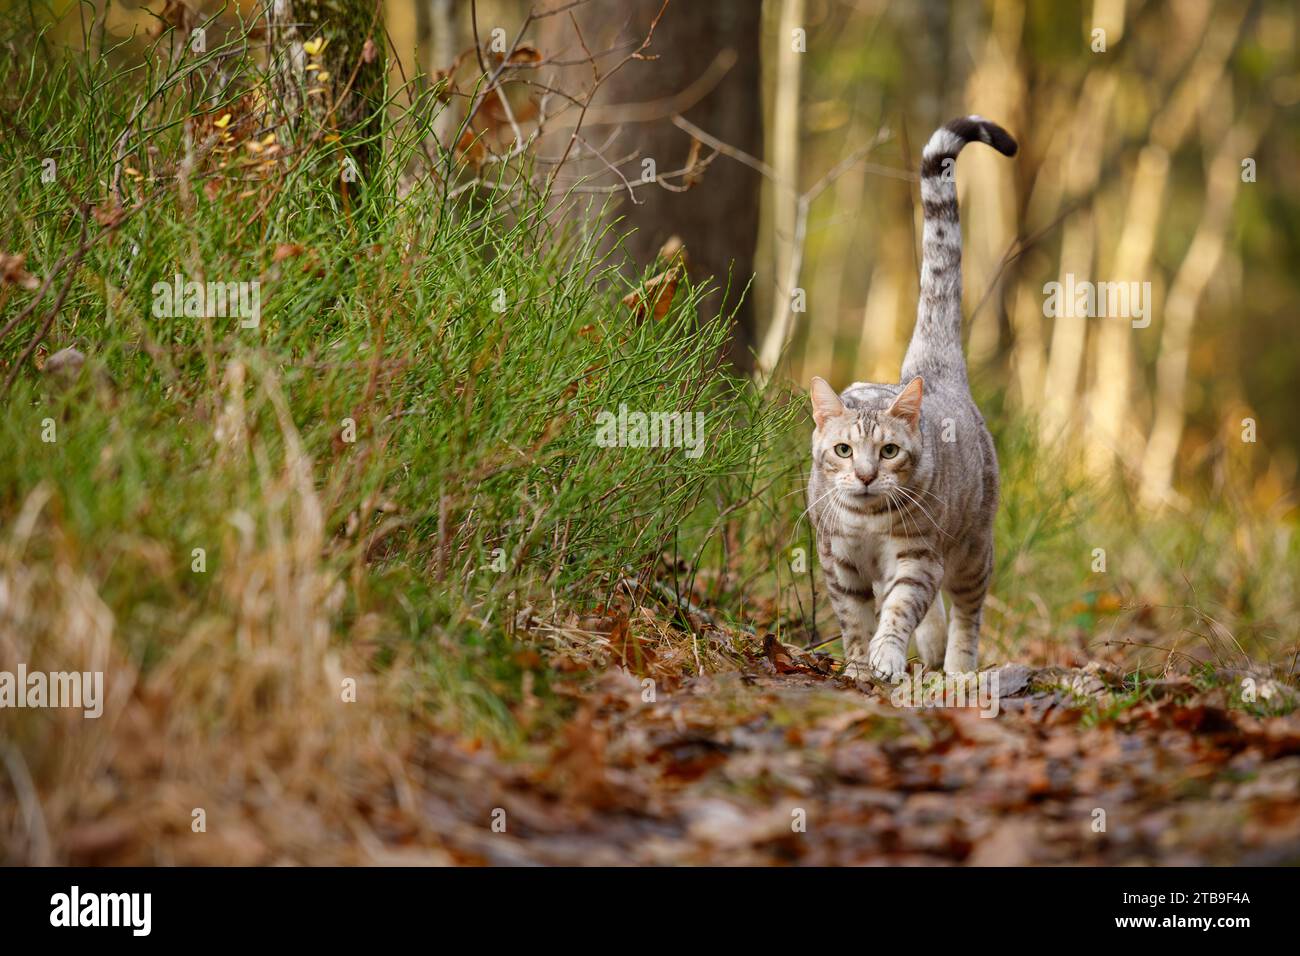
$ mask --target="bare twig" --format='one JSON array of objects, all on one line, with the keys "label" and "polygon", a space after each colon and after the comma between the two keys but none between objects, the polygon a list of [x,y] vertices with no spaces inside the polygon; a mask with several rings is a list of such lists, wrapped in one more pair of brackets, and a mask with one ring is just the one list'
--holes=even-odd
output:
[{"label": "bare twig", "polygon": [[64,282],[57,297],[42,326],[10,369],[0,393],[7,394],[15,378],[48,333],[61,309],[64,302],[76,278],[77,270],[94,241],[87,241],[90,205],[84,203],[81,209],[81,228],[78,248],[74,254]]},{"label": "bare twig", "polygon": [[[634,59],[648,59],[643,53],[651,44],[655,30],[668,6],[669,0],[665,0],[652,20],[644,38],[639,46],[609,70],[600,75],[586,97],[571,135],[556,170],[566,161],[576,142],[593,99],[602,85]],[[556,171],[552,171],[548,186],[553,185]]]}]

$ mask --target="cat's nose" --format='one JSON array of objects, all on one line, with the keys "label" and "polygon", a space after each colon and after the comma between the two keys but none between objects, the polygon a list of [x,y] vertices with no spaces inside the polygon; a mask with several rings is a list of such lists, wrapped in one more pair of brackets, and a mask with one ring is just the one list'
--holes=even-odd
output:
[{"label": "cat's nose", "polygon": [[864,486],[869,486],[874,481],[875,475],[874,473],[869,475],[857,475]]}]

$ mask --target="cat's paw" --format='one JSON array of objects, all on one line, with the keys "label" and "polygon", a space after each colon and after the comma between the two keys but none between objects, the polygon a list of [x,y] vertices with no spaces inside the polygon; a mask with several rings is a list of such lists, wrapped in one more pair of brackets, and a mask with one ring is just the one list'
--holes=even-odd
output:
[{"label": "cat's paw", "polygon": [[906,654],[893,645],[881,645],[870,651],[869,662],[872,672],[881,679],[891,683],[898,683],[906,674]]},{"label": "cat's paw", "polygon": [[946,646],[946,634],[941,628],[927,627],[923,624],[916,634],[916,641],[918,653],[925,667],[930,670],[939,670],[945,662]]},{"label": "cat's paw", "polygon": [[972,673],[978,671],[978,656],[976,652],[970,651],[964,652],[950,649],[945,657],[943,670],[946,674],[952,675]]}]

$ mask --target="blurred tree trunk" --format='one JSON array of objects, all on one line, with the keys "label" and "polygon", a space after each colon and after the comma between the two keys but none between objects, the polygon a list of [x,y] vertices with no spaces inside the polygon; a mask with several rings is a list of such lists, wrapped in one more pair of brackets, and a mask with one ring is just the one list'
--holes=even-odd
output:
[{"label": "blurred tree trunk", "polygon": [[[459,0],[415,0],[417,25],[417,48],[420,68],[432,78],[440,71],[449,69],[459,51],[461,41],[459,25],[461,21]],[[449,149],[456,126],[457,117],[454,109],[444,108],[433,118],[433,135],[439,144]]]},{"label": "blurred tree trunk", "polygon": [[[754,156],[762,155],[762,110],[760,49],[762,4],[756,0],[671,0],[657,27],[645,59],[632,60],[602,84],[594,102],[601,106],[595,121],[583,125],[582,136],[612,161],[636,153],[629,180],[640,178],[643,159],[653,159],[659,175],[686,167],[693,139],[670,121],[676,112],[721,141]],[[719,288],[701,303],[705,315],[738,307],[730,357],[742,370],[751,367],[755,325],[750,295],[740,298],[753,273],[758,228],[761,174],[727,157],[718,157],[695,187],[675,193],[656,185],[640,187],[634,205],[623,195],[618,213],[625,217],[616,232],[635,230],[626,240],[629,272],[636,273],[653,264],[657,251],[674,235],[686,246],[690,275],[696,282],[712,276]],[[540,22],[538,39],[544,56],[574,61],[585,57],[583,46],[597,56],[602,72],[609,69],[641,43],[663,0],[597,0],[571,11],[581,32],[581,42],[568,15],[550,17]],[[580,98],[593,82],[591,65],[563,67],[558,82],[563,90]],[[735,62],[697,102],[686,102],[683,95],[726,56],[730,50]],[[595,177],[604,166],[585,162],[582,171]],[[617,128],[617,136],[607,148],[604,143]]]},{"label": "blurred tree trunk", "polygon": [[[1187,71],[1152,122],[1149,141],[1139,152],[1129,193],[1128,207],[1115,255],[1113,278],[1122,281],[1144,278],[1149,273],[1170,176],[1170,157],[1178,153],[1194,130],[1196,117],[1203,115],[1211,95],[1222,87],[1228,60],[1236,45],[1247,9],[1243,6],[1208,20],[1204,40]],[[1107,322],[1099,328],[1096,346],[1096,383],[1088,405],[1092,410],[1087,462],[1097,474],[1108,474],[1115,464],[1128,458],[1122,451],[1143,440],[1129,408],[1132,372],[1132,330],[1122,322]]]},{"label": "blurred tree trunk", "polygon": [[795,292],[790,286],[791,266],[794,261],[800,187],[800,138],[801,116],[799,109],[803,59],[806,43],[796,42],[795,32],[804,22],[804,0],[781,0],[777,40],[775,91],[773,107],[771,156],[776,182],[773,188],[772,240],[775,287],[772,291],[769,333],[773,338],[771,347],[765,342],[765,350],[772,354],[760,359],[760,363],[774,365],[780,352],[788,346],[792,331],[791,298]]},{"label": "blurred tree trunk", "polygon": [[[1101,177],[1105,138],[1097,132],[1106,129],[1118,84],[1118,74],[1113,68],[1089,72],[1084,82],[1079,108],[1075,111],[1069,135],[1063,185],[1066,202],[1085,200],[1095,189]],[[1041,411],[1040,432],[1043,444],[1051,445],[1077,422],[1079,385],[1085,354],[1088,318],[1072,313],[1055,316],[1044,382],[1045,390]],[[1097,223],[1093,208],[1089,204],[1081,207],[1066,220],[1061,241],[1058,280],[1064,285],[1071,274],[1077,277],[1093,276],[1097,252]]]},{"label": "blurred tree trunk", "polygon": [[808,41],[802,30],[804,0],[782,0],[776,30],[776,88],[772,104],[772,140],[771,144],[772,184],[772,281],[768,284],[767,303],[771,313],[758,354],[758,369],[760,381],[766,381],[787,350],[794,333],[794,292],[800,283],[808,208],[800,193],[800,90],[803,76],[802,61]]},{"label": "blurred tree trunk", "polygon": [[382,156],[382,111],[385,94],[385,45],[381,0],[273,0],[270,6],[268,38],[280,86],[277,90],[299,146],[315,141],[316,149],[335,142],[329,137],[337,135],[342,150],[337,175],[343,183],[368,180]]},{"label": "blurred tree trunk", "polygon": [[1155,417],[1141,463],[1141,499],[1149,507],[1161,505],[1172,489],[1176,459],[1185,426],[1187,378],[1192,332],[1200,301],[1220,262],[1231,223],[1233,206],[1241,182],[1240,159],[1253,153],[1261,128],[1248,119],[1235,124],[1221,142],[1207,172],[1205,200],[1201,220],[1171,286],[1166,302],[1157,367]]}]

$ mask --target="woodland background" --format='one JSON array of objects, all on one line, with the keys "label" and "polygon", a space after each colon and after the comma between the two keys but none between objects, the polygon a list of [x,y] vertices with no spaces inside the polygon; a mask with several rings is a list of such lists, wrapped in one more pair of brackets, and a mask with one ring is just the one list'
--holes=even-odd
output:
[{"label": "woodland background", "polygon": [[[56,711],[0,711],[0,860],[23,863],[1232,863],[1300,860],[1300,717],[1296,717],[1300,571],[1296,519],[1300,146],[1297,11],[1289,2],[578,1],[296,0],[267,14],[258,4],[11,3],[5,6],[0,124],[0,668],[104,669],[110,694],[99,722]],[[1004,716],[987,721],[962,708],[895,709],[886,689],[844,682],[804,509],[808,378],[895,380],[917,306],[917,154],[935,125],[968,112],[1000,121],[1021,143],[1015,160],[972,148],[959,161],[969,366],[1003,464],[996,570],[981,659],[1003,677]],[[251,334],[222,319],[151,318],[151,284],[174,276],[262,282],[264,324]],[[707,413],[707,453],[594,447],[594,416],[616,407]],[[1151,323],[1043,316],[1044,283],[1076,278],[1152,283]]]},{"label": "woodland background", "polygon": [[[1297,317],[1297,108],[1296,13],[1287,2],[975,2],[856,0],[728,1],[679,5],[662,25],[657,59],[631,63],[603,85],[587,128],[613,137],[607,155],[654,157],[664,170],[685,166],[693,137],[670,121],[675,114],[768,165],[766,177],[735,161],[719,162],[708,188],[686,194],[644,193],[642,209],[623,201],[628,251],[643,264],[674,234],[694,253],[696,275],[759,275],[739,314],[738,358],[755,349],[786,302],[798,196],[820,181],[825,189],[809,207],[800,275],[809,309],[795,320],[785,370],[801,385],[814,373],[838,382],[894,378],[916,310],[915,191],[904,175],[934,125],[973,108],[1003,122],[1023,143],[1016,163],[975,149],[965,158],[959,186],[966,225],[965,275],[971,364],[981,384],[1004,393],[1014,409],[1040,418],[1044,438],[1078,444],[1094,474],[1138,481],[1149,503],[1163,498],[1176,478],[1203,482],[1216,461],[1239,450],[1242,417],[1258,418],[1266,450],[1247,467],[1249,493],[1267,507],[1295,486],[1300,430],[1289,391],[1300,370],[1293,334]],[[387,79],[394,89],[418,75],[460,68],[475,39],[468,0],[389,0],[381,10],[392,49]],[[1121,329],[1122,323],[1044,319],[1042,286],[1069,273],[1096,281],[1151,281],[1156,319],[1148,330]],[[661,3],[580,4],[577,9],[537,23],[529,44],[551,58],[581,59],[581,43],[602,51],[641,38]],[[112,37],[145,36],[159,21],[147,5],[127,2],[97,6]],[[479,41],[490,46],[494,28],[513,37],[530,4],[485,0],[478,5]],[[883,127],[891,137],[827,186],[824,175],[871,143]],[[585,65],[552,68],[563,86],[582,81]],[[1227,173],[1254,158],[1255,183]],[[806,54],[791,50],[795,29],[806,31]],[[1093,51],[1095,29],[1105,30],[1107,52]],[[65,19],[64,38],[76,43],[79,25]],[[217,9],[250,15],[256,5],[246,3]],[[438,120],[444,136],[456,118],[454,108]]]}]

